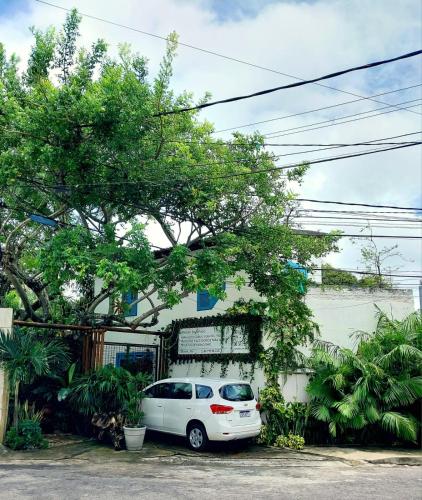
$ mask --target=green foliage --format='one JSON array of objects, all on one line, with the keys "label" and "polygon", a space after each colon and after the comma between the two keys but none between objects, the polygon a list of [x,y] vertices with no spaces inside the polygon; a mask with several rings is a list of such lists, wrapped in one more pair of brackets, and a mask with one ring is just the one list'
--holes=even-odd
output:
[{"label": "green foliage", "polygon": [[422,396],[422,349],[422,317],[420,313],[414,313],[402,321],[392,320],[379,310],[379,318],[376,331],[372,334],[358,333],[359,344],[356,352],[320,342],[314,349],[310,361],[310,366],[314,369],[315,373],[308,385],[307,390],[311,398],[313,417],[327,425],[331,436],[341,440],[348,433],[354,435],[357,440],[364,441],[372,437],[391,440],[395,437],[403,441],[416,442],[419,426],[417,419],[417,409],[413,406]]},{"label": "green foliage", "polygon": [[[324,264],[322,267],[322,286],[354,287],[367,288],[390,288],[393,286],[381,275],[369,275],[358,278],[350,272],[341,271],[328,264]],[[367,272],[372,272],[370,266]]]},{"label": "green foliage", "polygon": [[[186,363],[197,361],[204,363],[208,362],[212,364],[216,363],[220,363],[221,367],[221,377],[225,376],[225,372],[230,362],[238,362],[242,365],[247,364],[251,365],[251,369],[250,374],[253,375],[255,363],[257,363],[262,352],[262,321],[260,317],[247,314],[232,314],[223,314],[198,318],[188,318],[176,321],[169,325],[168,330],[171,334],[167,341],[169,345],[169,356],[171,361],[177,363]],[[205,354],[183,355],[178,355],[178,336],[181,328],[185,328],[204,327],[205,326],[214,326],[220,328],[221,334],[221,340],[226,339],[233,339],[234,332],[240,330],[248,345],[250,352],[246,353]]]},{"label": "green foliage", "polygon": [[67,349],[63,342],[58,338],[51,338],[39,336],[36,331],[16,328],[9,334],[0,331],[0,367],[4,369],[7,374],[15,398],[13,423],[16,426],[18,420],[19,394],[19,389],[21,384],[30,384],[39,376],[51,374],[58,366],[65,367],[69,364],[69,358]]},{"label": "green foliage", "polygon": [[[281,172],[273,169],[275,156],[265,148],[263,136],[235,133],[229,143],[214,137],[212,124],[200,120],[198,112],[156,117],[159,112],[194,104],[190,93],[176,95],[169,86],[178,38],[172,33],[157,76],[149,78],[146,59],[122,45],[117,60],[108,55],[105,41],[97,40],[90,48],[78,50],[80,16],[73,9],[60,32],[33,30],[35,41],[25,74],[19,72],[16,57],[7,57],[3,46],[0,52],[0,197],[14,211],[0,210],[5,247],[1,264],[8,282],[20,297],[20,318],[88,323],[104,320],[134,326],[156,324],[161,310],[173,307],[191,292],[202,289],[224,298],[221,283],[243,271],[259,294],[267,298],[266,317],[282,354],[273,358],[278,367],[289,362],[294,347],[312,337],[316,328],[297,288],[304,280],[296,270],[286,271],[286,261],[293,260],[305,265],[334,249],[338,234],[315,238],[301,234],[286,220],[295,201],[288,182]],[[126,290],[138,290],[141,314],[138,319],[127,319],[120,297]],[[26,215],[29,210],[53,217],[61,223],[55,230],[32,222]],[[152,226],[167,238],[168,248],[154,248],[147,237]],[[301,182],[307,169],[306,165],[289,172],[289,178]],[[101,318],[95,315],[96,306],[104,300],[109,300],[108,312]],[[93,291],[95,278],[101,278],[100,289]]]},{"label": "green foliage", "polygon": [[359,285],[359,281],[357,277],[349,272],[340,271],[328,264],[322,264],[322,285],[343,286],[349,286],[351,287]]},{"label": "green foliage", "polygon": [[142,389],[150,382],[149,376],[141,373],[134,375],[122,368],[117,368],[111,365],[107,365],[86,375],[79,376],[71,386],[69,397],[70,404],[81,414],[91,416],[95,413],[107,413],[111,412],[118,413],[122,412],[128,402],[133,399],[135,393],[141,393]]},{"label": "green foliage", "polygon": [[272,385],[266,387],[259,393],[259,401],[261,405],[261,411],[266,424],[263,428],[259,441],[272,446],[280,436],[298,435],[304,436],[309,416],[309,405],[297,402],[290,402],[286,403],[278,386]]},{"label": "green foliage", "polygon": [[25,420],[20,420],[17,427],[13,427],[6,433],[5,442],[6,446],[14,450],[21,450],[41,448],[47,448],[48,444],[47,440],[43,438],[39,421],[28,419]]},{"label": "green foliage", "polygon": [[130,400],[126,401],[124,406],[123,411],[125,418],[125,424],[128,426],[137,427],[141,425],[142,418],[144,417],[144,413],[140,410],[141,398],[141,393],[135,393],[130,395]]},{"label": "green foliage", "polygon": [[276,447],[287,448],[298,450],[303,450],[305,443],[304,437],[290,433],[287,436],[281,435],[277,437],[274,444]]}]

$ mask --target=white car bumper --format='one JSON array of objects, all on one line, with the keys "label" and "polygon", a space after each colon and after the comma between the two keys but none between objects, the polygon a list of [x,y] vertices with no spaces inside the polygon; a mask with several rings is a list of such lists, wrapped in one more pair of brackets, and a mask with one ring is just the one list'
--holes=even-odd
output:
[{"label": "white car bumper", "polygon": [[259,435],[261,427],[261,423],[253,426],[248,426],[248,428],[242,428],[238,429],[236,428],[232,428],[229,430],[224,430],[224,432],[211,432],[207,431],[208,437],[211,441],[227,441],[245,439],[255,437]]}]

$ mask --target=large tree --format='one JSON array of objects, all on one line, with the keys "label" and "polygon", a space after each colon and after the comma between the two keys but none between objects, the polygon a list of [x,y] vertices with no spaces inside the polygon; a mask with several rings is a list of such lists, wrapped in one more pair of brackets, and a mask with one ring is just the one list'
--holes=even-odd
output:
[{"label": "large tree", "polygon": [[[193,102],[190,94],[175,95],[169,86],[178,38],[171,34],[157,77],[149,78],[146,59],[122,45],[117,60],[108,56],[106,43],[100,39],[88,50],[77,48],[80,17],[72,10],[60,32],[34,30],[35,41],[25,70],[20,72],[16,56],[7,57],[4,48],[0,46],[0,195],[4,208],[0,208],[2,289],[14,290],[23,306],[19,317],[34,320],[64,320],[90,324],[104,321],[136,327],[154,325],[161,310],[172,307],[191,292],[204,288],[222,299],[225,293],[220,284],[243,270],[253,285],[267,300],[267,313],[273,317],[293,311],[285,325],[294,324],[296,318],[310,319],[310,313],[300,299],[300,272],[285,266],[289,259],[305,265],[334,248],[335,236],[313,237],[297,231],[293,225],[294,195],[289,186],[291,181],[300,182],[306,171],[306,166],[286,171],[273,170],[276,157],[266,150],[262,136],[234,134],[230,141],[215,139],[212,124],[200,120],[196,111],[162,116],[163,111],[189,106]],[[121,294],[129,290],[140,291],[136,302],[142,302],[142,314],[131,322],[126,316]],[[159,249],[152,245],[151,228],[164,234],[168,243]],[[59,222],[55,227],[39,225],[30,214],[41,214]],[[101,318],[94,314],[97,304],[109,298],[109,312]],[[101,278],[102,288],[94,292],[95,277]],[[234,278],[240,287],[245,283],[241,278]]]}]

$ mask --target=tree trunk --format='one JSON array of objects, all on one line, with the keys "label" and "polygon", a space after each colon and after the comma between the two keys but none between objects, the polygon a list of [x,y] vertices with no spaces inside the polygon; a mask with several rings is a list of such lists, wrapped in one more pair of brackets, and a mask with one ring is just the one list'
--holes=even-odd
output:
[{"label": "tree trunk", "polygon": [[13,426],[17,428],[18,422],[19,402],[19,382],[18,380],[15,384],[14,393],[14,400],[13,419]]}]

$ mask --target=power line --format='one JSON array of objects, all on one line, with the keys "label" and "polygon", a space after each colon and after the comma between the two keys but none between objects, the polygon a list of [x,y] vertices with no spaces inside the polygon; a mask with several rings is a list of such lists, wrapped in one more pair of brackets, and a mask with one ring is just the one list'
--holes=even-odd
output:
[{"label": "power line", "polygon": [[345,205],[350,206],[360,206],[374,208],[385,208],[399,210],[422,211],[422,207],[404,207],[391,205],[369,204],[353,202],[336,201],[328,200],[322,200],[302,198],[297,198],[293,201],[298,201],[314,203],[325,204]]},{"label": "power line", "polygon": [[220,104],[224,104],[252,98],[283,90],[294,88],[325,80],[330,79],[346,74],[371,68],[420,55],[422,50],[419,50],[404,54],[399,56],[349,68],[311,79],[263,90],[249,94],[237,96],[201,104],[194,106],[170,110],[151,115],[155,117],[177,114],[190,111],[199,110]]},{"label": "power line", "polygon": [[354,214],[363,216],[368,215],[370,216],[380,214],[381,216],[384,214],[401,214],[406,213],[415,215],[415,211],[406,211],[406,209],[403,211],[399,210],[381,211],[378,210],[374,211],[344,210],[337,210],[319,209],[301,208],[296,211],[299,213],[327,213],[350,214]]},{"label": "power line", "polygon": [[[296,80],[303,82],[306,80],[296,76],[249,62],[223,54],[186,43],[178,41],[178,45],[192,49],[238,63],[277,74]],[[96,16],[77,11],[81,16],[122,28],[168,42],[169,38],[125,25]],[[347,91],[323,84],[319,83],[314,83],[314,85],[345,94],[369,100],[381,104],[387,104],[387,103],[357,94],[350,91]],[[43,0],[35,0],[38,2],[64,11],[69,12],[72,10]],[[412,113],[421,114],[417,112],[403,108],[398,108]],[[389,105],[392,107],[398,107],[395,105]]]},{"label": "power line", "polygon": [[356,213],[356,215],[353,215],[353,212],[347,214],[333,215],[321,215],[313,213],[307,214],[305,210],[297,210],[298,214],[292,214],[295,218],[318,219],[318,220],[322,219],[345,220],[366,221],[371,220],[376,221],[401,222],[418,223],[422,223],[422,217],[406,217],[390,216],[388,217],[385,215],[380,214],[377,218],[373,216],[377,213],[368,214],[368,215]]},{"label": "power line", "polygon": [[[294,168],[306,164],[314,164],[360,156],[397,149],[420,145],[421,141],[415,141],[388,148],[381,148],[368,151],[361,151],[353,154],[317,159],[309,161],[304,160],[302,162],[285,166],[276,166],[270,169],[257,170],[230,174],[223,176],[217,176],[210,178],[213,179],[249,175],[254,174]],[[35,182],[37,185],[54,189],[61,189],[76,187],[90,187],[112,185],[142,185],[144,182],[152,185],[162,186],[163,182],[159,183],[146,179],[142,179],[142,181],[122,181],[104,182],[77,184],[73,186],[69,185],[49,185],[42,183]],[[234,159],[227,162],[221,162],[201,163],[192,165],[192,167],[213,166],[234,163],[249,163],[252,159]],[[140,160],[147,163],[155,163],[159,160],[148,159]],[[289,154],[275,155],[275,158],[280,158],[284,156],[289,156]],[[173,180],[171,180],[172,189],[176,189]],[[224,193],[227,194],[238,194],[236,193]],[[183,160],[182,158],[177,160]]]},{"label": "power line", "polygon": [[[250,127],[256,125],[278,121],[294,117],[321,111],[338,107],[368,99],[368,97],[362,97],[362,98],[346,101],[332,105],[322,107],[314,109],[292,114],[265,120],[250,123],[218,130],[213,133],[220,133],[238,129]],[[414,85],[398,89],[369,96],[369,98],[381,96],[390,94],[411,89],[422,86],[421,84]],[[378,109],[384,109],[383,107]]]},{"label": "power line", "polygon": [[[344,147],[345,146],[334,145],[327,147],[322,147],[315,149],[308,150],[298,151],[276,155],[273,157],[276,159],[283,157],[298,155],[329,150],[336,149]],[[402,142],[384,143],[370,143],[370,142],[363,144],[355,144],[358,145],[365,145],[372,146],[377,145],[375,146],[382,145],[415,145],[421,142],[417,141],[400,141]]]},{"label": "power line", "polygon": [[227,174],[222,176],[209,177],[208,179],[220,179],[243,176],[260,174],[261,173],[268,173],[283,170],[295,168],[301,166],[305,164],[307,165],[323,163],[344,159],[362,156],[387,151],[400,149],[408,147],[415,146],[422,144],[422,142],[417,142],[409,144],[369,151],[358,152],[353,154],[343,155],[318,159],[309,161],[304,161],[300,163],[293,164],[285,166],[276,166],[272,168],[266,169],[255,170],[246,172],[239,172],[231,174]]},{"label": "power line", "polygon": [[375,276],[392,277],[397,277],[404,278],[402,277],[411,278],[422,278],[422,274],[418,275],[401,275],[390,273],[378,273],[369,271],[355,270],[346,269],[330,268],[329,269],[325,268],[310,267],[309,269],[313,271],[325,271],[332,272],[330,271],[338,272],[336,271],[347,273],[351,273],[355,274]]},{"label": "power line", "polygon": [[[313,123],[266,133],[262,135],[268,139],[270,139],[305,132],[341,125],[346,123],[350,123],[367,119],[387,114],[396,113],[396,109],[384,111],[379,113],[374,112],[384,108],[378,108],[378,110],[371,110],[338,117]],[[415,99],[413,100],[403,102],[399,104],[406,104],[422,100],[420,99]],[[403,109],[418,107],[421,103],[407,106]],[[351,118],[350,120],[346,120],[346,118]],[[344,120],[342,121],[336,121],[338,120]],[[366,115],[368,116],[361,116]]]}]

